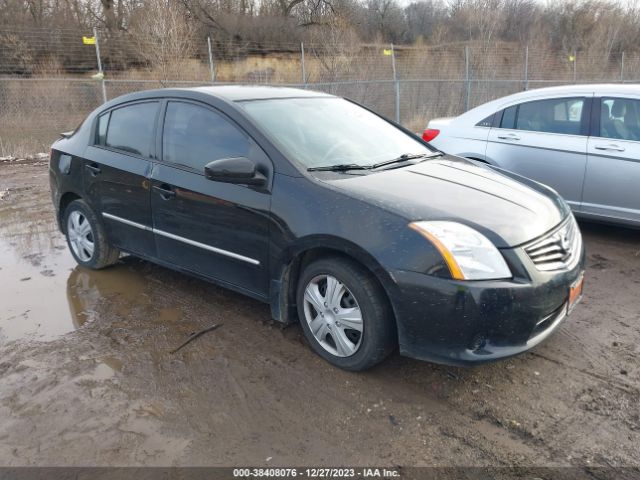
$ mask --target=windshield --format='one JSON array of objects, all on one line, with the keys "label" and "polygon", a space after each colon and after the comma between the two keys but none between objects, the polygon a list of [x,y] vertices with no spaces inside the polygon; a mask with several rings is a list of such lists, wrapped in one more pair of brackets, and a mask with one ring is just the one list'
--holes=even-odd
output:
[{"label": "windshield", "polygon": [[298,161],[308,168],[313,168],[341,164],[349,164],[366,166],[394,159],[406,154],[429,155],[433,152],[418,140],[403,132],[388,122],[363,108],[343,99],[330,97],[326,98],[271,99],[244,102],[243,106],[246,111],[265,131],[268,135],[289,157]]}]

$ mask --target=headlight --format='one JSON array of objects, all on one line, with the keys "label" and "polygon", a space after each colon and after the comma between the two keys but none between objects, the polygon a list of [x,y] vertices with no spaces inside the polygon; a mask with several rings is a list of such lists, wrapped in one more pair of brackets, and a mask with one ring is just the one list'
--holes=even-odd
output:
[{"label": "headlight", "polygon": [[483,235],[471,228],[459,223],[447,221],[420,221],[410,223],[409,227],[417,231],[434,245],[442,255],[454,279],[465,280],[482,280],[511,278],[512,275],[502,255],[492,243]]}]

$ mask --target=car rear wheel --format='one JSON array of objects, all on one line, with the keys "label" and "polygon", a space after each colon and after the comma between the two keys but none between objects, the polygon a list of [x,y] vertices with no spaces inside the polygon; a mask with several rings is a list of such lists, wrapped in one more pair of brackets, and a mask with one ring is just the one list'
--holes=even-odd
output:
[{"label": "car rear wheel", "polygon": [[82,200],[78,199],[71,202],[65,210],[63,221],[68,246],[75,260],[82,266],[92,269],[101,269],[116,263],[120,254],[119,250],[110,245],[106,237],[103,227],[90,207]]},{"label": "car rear wheel", "polygon": [[364,370],[380,362],[392,352],[397,343],[395,325],[385,293],[373,277],[359,265],[347,259],[337,257],[317,260],[307,266],[302,273],[298,283],[297,304],[301,326],[308,341],[316,353],[334,365],[347,370],[357,371]]}]

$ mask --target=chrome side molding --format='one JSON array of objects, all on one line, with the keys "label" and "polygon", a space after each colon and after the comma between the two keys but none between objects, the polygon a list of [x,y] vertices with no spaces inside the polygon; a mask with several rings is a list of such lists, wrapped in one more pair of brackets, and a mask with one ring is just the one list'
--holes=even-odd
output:
[{"label": "chrome side molding", "polygon": [[189,245],[204,249],[215,253],[258,266],[260,265],[260,261],[240,254],[209,245],[183,237],[148,226],[111,214],[103,212],[102,216],[111,220],[117,221],[124,224],[147,231],[149,231],[161,236],[185,243]]}]

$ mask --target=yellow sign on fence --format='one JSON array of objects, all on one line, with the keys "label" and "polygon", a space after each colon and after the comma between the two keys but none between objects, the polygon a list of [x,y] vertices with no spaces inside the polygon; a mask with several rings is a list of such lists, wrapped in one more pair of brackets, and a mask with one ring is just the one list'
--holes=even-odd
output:
[{"label": "yellow sign on fence", "polygon": [[391,49],[383,49],[383,55],[388,56],[389,56],[393,55],[393,50]]},{"label": "yellow sign on fence", "polygon": [[83,44],[88,45],[95,45],[96,41],[96,40],[95,36],[88,37],[84,36],[82,38]]}]

